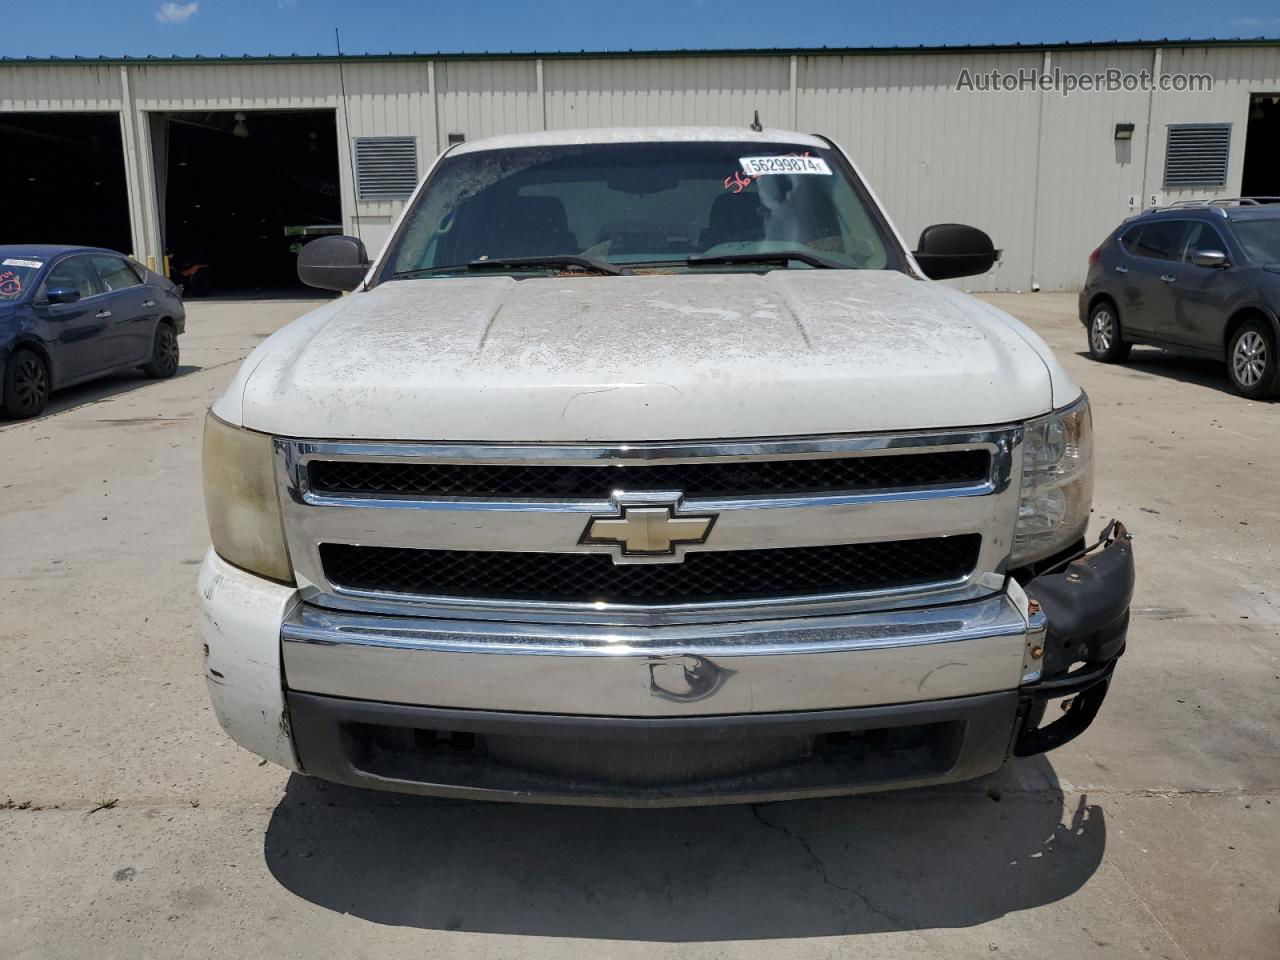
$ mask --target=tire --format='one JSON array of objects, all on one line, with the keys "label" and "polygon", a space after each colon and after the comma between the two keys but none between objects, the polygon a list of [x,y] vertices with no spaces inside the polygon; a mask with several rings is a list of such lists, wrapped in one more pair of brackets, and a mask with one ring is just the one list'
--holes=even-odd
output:
[{"label": "tire", "polygon": [[177,372],[180,356],[176,332],[170,323],[162,322],[156,328],[151,359],[141,368],[148,377],[158,379],[171,378]]},{"label": "tire", "polygon": [[31,349],[19,348],[11,353],[4,366],[2,395],[0,395],[0,415],[15,419],[23,419],[37,416],[46,408],[51,390],[51,373],[43,358]]},{"label": "tire", "polygon": [[1096,304],[1090,312],[1087,331],[1090,355],[1095,360],[1106,363],[1122,363],[1127,359],[1133,346],[1122,339],[1120,321],[1113,303],[1104,300]]},{"label": "tire", "polygon": [[1232,385],[1239,394],[1250,399],[1266,399],[1280,394],[1280,357],[1274,332],[1266,320],[1254,317],[1245,321],[1232,333],[1227,350],[1227,372]]}]

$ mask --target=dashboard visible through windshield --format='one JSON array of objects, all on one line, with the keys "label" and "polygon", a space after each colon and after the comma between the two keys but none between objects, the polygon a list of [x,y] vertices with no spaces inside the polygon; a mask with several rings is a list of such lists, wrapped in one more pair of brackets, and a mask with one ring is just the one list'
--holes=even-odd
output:
[{"label": "dashboard visible through windshield", "polygon": [[380,279],[455,274],[477,269],[513,273],[580,268],[615,274],[618,269],[770,269],[779,266],[901,270],[901,256],[852,169],[837,150],[777,142],[684,141],[556,145],[474,151],[445,157],[436,168],[398,232]]}]

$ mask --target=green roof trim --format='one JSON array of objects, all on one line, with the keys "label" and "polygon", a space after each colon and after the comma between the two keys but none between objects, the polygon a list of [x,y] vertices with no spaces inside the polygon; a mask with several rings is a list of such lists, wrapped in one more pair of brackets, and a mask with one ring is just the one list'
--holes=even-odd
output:
[{"label": "green roof trim", "polygon": [[898,54],[996,53],[1153,48],[1280,46],[1280,38],[1257,37],[1253,38],[1153,39],[1041,43],[837,47],[683,49],[516,52],[434,52],[331,54],[232,55],[83,57],[0,57],[0,66],[60,66],[232,64],[247,63],[346,62],[482,60],[531,60],[690,57],[844,56]]}]

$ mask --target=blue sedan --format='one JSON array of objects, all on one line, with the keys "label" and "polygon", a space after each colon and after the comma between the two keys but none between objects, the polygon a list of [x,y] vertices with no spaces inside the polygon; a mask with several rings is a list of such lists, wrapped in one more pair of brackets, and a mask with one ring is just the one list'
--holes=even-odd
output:
[{"label": "blue sedan", "polygon": [[23,418],[40,414],[53,390],[131,368],[140,368],[151,378],[173,377],[179,366],[178,336],[185,330],[185,312],[178,288],[166,278],[119,253],[107,249],[56,245],[0,245],[0,417]]}]

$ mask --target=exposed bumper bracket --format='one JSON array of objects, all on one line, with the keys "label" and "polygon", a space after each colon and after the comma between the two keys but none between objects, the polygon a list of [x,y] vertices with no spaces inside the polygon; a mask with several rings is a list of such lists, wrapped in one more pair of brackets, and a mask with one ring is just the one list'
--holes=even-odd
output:
[{"label": "exposed bumper bracket", "polygon": [[[1047,616],[1048,626],[1044,649],[1042,681],[1023,688],[1020,731],[1014,742],[1013,755],[1028,756],[1051,750],[1079,736],[1094,720],[1104,700],[1117,662],[1125,648],[1135,576],[1130,535],[1120,521],[1111,521],[1098,548],[1070,562],[1062,572],[1038,576],[1027,585],[1026,592]],[[1043,727],[1039,726],[1047,701],[1073,697],[1063,717]]]}]

